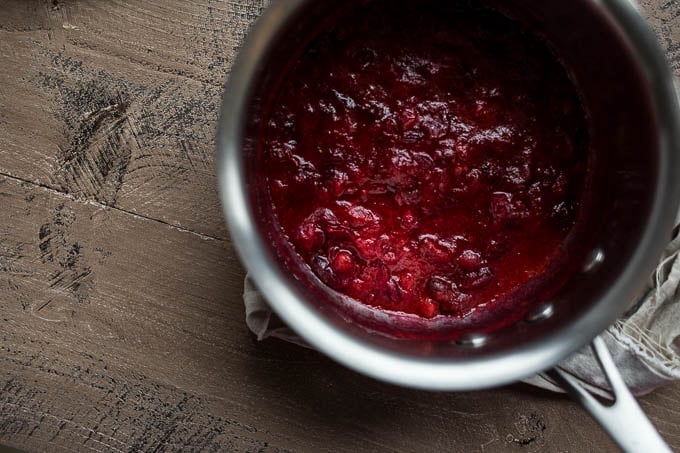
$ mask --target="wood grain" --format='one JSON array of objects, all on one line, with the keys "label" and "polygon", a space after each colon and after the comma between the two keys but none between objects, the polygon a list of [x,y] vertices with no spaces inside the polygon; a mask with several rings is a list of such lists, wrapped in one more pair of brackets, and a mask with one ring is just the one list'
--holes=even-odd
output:
[{"label": "wood grain", "polygon": [[[16,1],[0,0],[0,355],[0,443],[30,451],[366,451],[501,451],[550,452],[615,451],[611,442],[578,405],[565,398],[518,385],[491,391],[468,393],[431,393],[398,388],[362,377],[313,352],[276,341],[255,342],[244,326],[241,298],[243,271],[235,256],[221,218],[213,166],[214,138],[221,87],[248,26],[268,3],[263,0],[220,1]],[[671,385],[643,398],[642,405],[673,447],[680,450],[680,385]],[[676,69],[680,71],[680,3],[675,1],[649,0],[642,2]]]},{"label": "wood grain", "polygon": [[214,138],[221,92],[230,66],[247,26],[264,7],[264,1],[188,3],[182,1],[134,2],[73,1],[23,2],[5,2],[0,20],[0,75],[3,85],[0,95],[0,148],[13,150],[0,161],[0,172],[44,185],[84,200],[93,200],[220,238],[226,237],[216,194],[213,170]]}]

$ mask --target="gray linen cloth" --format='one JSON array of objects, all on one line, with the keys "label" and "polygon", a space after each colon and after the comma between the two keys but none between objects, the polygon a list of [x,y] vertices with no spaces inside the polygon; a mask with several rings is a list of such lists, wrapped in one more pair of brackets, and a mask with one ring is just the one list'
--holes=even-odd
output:
[{"label": "gray linen cloth", "polygon": [[[666,383],[680,378],[680,228],[676,228],[672,240],[665,250],[645,292],[627,315],[608,328],[602,335],[627,384],[636,395],[643,395]],[[260,339],[276,338],[306,347],[311,347],[290,328],[283,324],[268,305],[249,277],[245,276],[244,297],[247,327]],[[609,386],[590,348],[586,347],[570,356],[559,364],[559,368],[571,374],[592,392],[609,398]],[[529,384],[553,391],[564,392],[560,386],[544,374],[539,374],[523,381]],[[676,223],[680,224],[680,214]]]}]

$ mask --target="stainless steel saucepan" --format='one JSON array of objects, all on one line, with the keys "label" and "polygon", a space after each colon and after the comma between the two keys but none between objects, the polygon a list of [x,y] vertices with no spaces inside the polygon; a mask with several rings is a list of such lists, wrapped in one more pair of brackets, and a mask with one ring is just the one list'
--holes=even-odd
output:
[{"label": "stainless steel saucepan", "polygon": [[582,206],[589,224],[579,232],[579,242],[591,252],[582,269],[551,302],[535,308],[524,320],[492,334],[468,333],[457,341],[399,340],[376,334],[347,319],[324,291],[300,283],[277,247],[272,232],[272,214],[267,205],[257,145],[258,123],[262,106],[296,47],[342,3],[317,0],[276,0],[253,27],[231,73],[222,105],[218,143],[218,172],[221,196],[231,235],[241,257],[261,291],[281,318],[312,345],[346,366],[372,377],[404,386],[443,391],[461,391],[499,386],[549,369],[590,342],[613,389],[615,404],[605,408],[570,376],[555,370],[552,375],[563,383],[626,451],[669,451],[667,446],[641,411],[620,376],[599,334],[623,314],[643,288],[670,236],[680,196],[680,113],[671,71],[653,33],[630,0],[573,0],[558,2],[539,0],[495,0],[504,9],[517,12],[538,27],[570,68],[581,91],[590,121],[590,149],[594,156],[589,177],[589,195]]}]

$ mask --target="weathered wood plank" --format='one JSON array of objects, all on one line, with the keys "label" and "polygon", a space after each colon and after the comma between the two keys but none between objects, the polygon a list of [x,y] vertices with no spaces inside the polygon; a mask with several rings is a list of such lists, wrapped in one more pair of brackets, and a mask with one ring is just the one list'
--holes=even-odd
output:
[{"label": "weathered wood plank", "polygon": [[20,2],[11,2],[3,8],[10,13],[0,15],[0,79],[4,88],[0,91],[0,148],[5,154],[0,162],[0,172],[48,186],[83,199],[94,200],[221,238],[226,237],[217,198],[213,165],[215,129],[222,87],[237,48],[247,26],[262,9],[264,2],[211,2],[204,3],[174,2]]}]

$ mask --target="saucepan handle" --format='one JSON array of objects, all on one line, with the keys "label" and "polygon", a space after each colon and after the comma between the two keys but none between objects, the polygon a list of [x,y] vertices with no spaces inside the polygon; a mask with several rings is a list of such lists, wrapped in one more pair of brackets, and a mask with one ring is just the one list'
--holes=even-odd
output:
[{"label": "saucepan handle", "polygon": [[672,452],[668,446],[642,410],[625,383],[611,356],[604,341],[601,337],[596,337],[591,344],[594,353],[612,389],[614,400],[613,404],[607,406],[601,403],[590,393],[571,375],[557,368],[550,371],[549,375],[558,381],[576,400],[580,402],[622,449],[627,452]]}]

